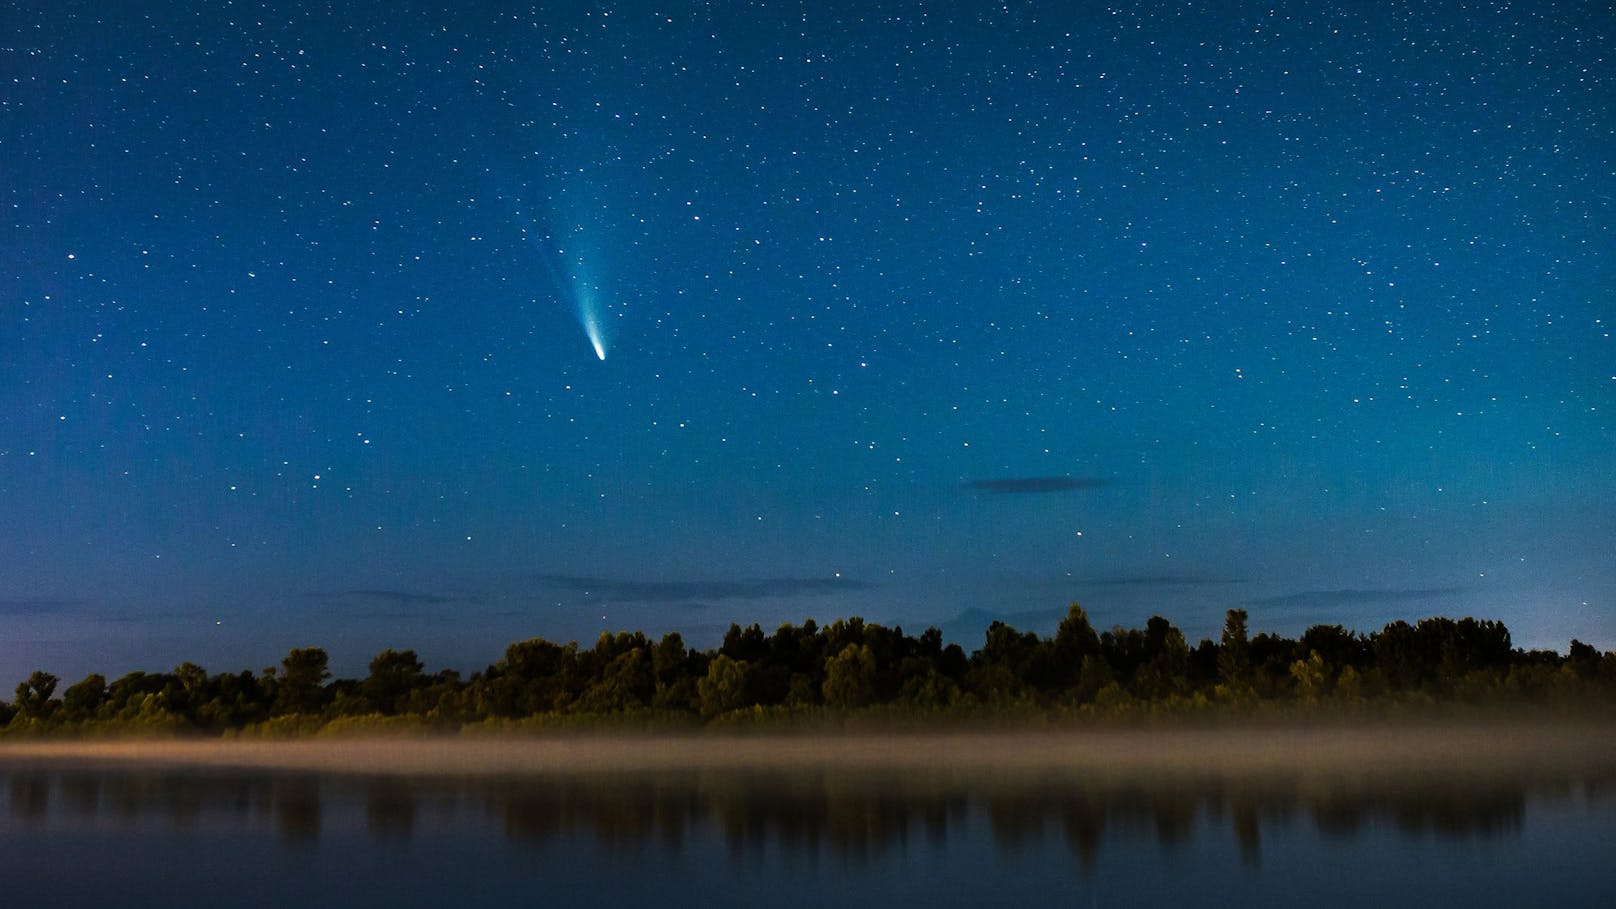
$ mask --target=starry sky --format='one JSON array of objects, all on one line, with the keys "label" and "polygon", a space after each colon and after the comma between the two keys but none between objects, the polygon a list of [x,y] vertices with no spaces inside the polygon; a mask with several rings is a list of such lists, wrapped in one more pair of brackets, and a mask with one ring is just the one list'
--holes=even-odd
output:
[{"label": "starry sky", "polygon": [[729,625],[857,615],[917,632],[932,623],[973,647],[990,616],[1044,632],[1077,600],[1102,628],[1166,614],[1193,640],[1215,635],[1227,607],[1247,608],[1253,629],[1294,634],[1321,621],[1361,629],[1437,614],[1504,619],[1520,646],[1616,645],[1616,17],[1597,2],[812,2],[291,3],[22,1],[0,28],[0,678],[167,669],[187,658],[217,671],[272,665],[292,646],[323,645],[349,675],[383,647],[414,647],[430,667],[481,668],[527,636],[589,642],[604,629],[677,630],[706,647]]}]

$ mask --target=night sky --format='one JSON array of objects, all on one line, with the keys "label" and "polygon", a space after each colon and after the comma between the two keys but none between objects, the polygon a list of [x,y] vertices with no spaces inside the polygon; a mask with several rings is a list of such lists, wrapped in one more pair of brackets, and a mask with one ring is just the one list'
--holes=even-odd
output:
[{"label": "night sky", "polygon": [[1103,628],[1166,614],[1195,642],[1241,606],[1255,629],[1293,634],[1322,621],[1364,630],[1435,614],[1503,619],[1523,646],[1616,645],[1616,18],[1607,3],[1311,3],[638,2],[525,4],[21,2],[0,19],[0,683],[43,667],[68,679],[197,661],[215,672],[271,665],[292,646],[323,645],[347,675],[384,647],[415,648],[429,667],[482,668],[527,636],[590,642],[604,629],[677,630],[706,647],[729,625],[858,616],[917,632],[935,623],[974,648],[990,615],[1045,633],[1074,600]]}]

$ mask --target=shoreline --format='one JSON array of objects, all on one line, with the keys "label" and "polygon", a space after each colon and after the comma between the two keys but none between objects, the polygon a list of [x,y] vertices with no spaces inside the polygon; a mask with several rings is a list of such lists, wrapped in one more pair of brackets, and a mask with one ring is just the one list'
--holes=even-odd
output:
[{"label": "shoreline", "polygon": [[1616,723],[1585,720],[1494,721],[1405,725],[1363,723],[1304,726],[1231,726],[1067,730],[725,734],[720,733],[321,738],[286,740],[48,740],[0,742],[0,770],[40,768],[303,772],[342,775],[421,777],[539,777],[696,772],[809,772],[1044,776],[1099,780],[1271,777],[1293,775],[1347,777],[1474,777],[1536,775],[1616,775]]}]

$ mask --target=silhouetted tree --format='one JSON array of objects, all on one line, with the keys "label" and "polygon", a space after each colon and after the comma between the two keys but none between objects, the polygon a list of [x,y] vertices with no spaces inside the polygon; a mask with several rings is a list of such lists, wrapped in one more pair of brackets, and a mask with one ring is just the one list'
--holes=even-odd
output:
[{"label": "silhouetted tree", "polygon": [[1362,667],[1368,662],[1370,652],[1365,640],[1358,634],[1348,631],[1339,625],[1314,625],[1305,631],[1300,641],[1303,650],[1318,653],[1327,667],[1336,672],[1347,666]]},{"label": "silhouetted tree", "polygon": [[272,689],[264,685],[250,669],[236,673],[225,673],[211,678],[209,682],[210,699],[197,710],[197,724],[203,728],[217,731],[229,728],[237,728],[266,719],[272,708]]},{"label": "silhouetted tree", "polygon": [[325,702],[324,682],[330,677],[328,655],[323,648],[293,648],[283,660],[274,712],[279,715],[292,714],[318,714]]},{"label": "silhouetted tree", "polygon": [[15,704],[0,704],[0,727],[20,718],[31,732],[62,722],[79,729],[201,730],[218,732],[293,713],[329,719],[369,712],[412,716],[435,725],[572,712],[616,713],[647,710],[711,717],[753,706],[829,707],[845,710],[895,703],[922,713],[962,705],[1020,710],[1088,705],[1084,712],[1128,712],[1137,704],[1172,700],[1187,707],[1212,694],[1238,703],[1294,697],[1302,703],[1370,703],[1382,698],[1571,700],[1616,695],[1616,655],[1573,640],[1568,654],[1515,650],[1503,623],[1468,618],[1394,622],[1367,637],[1334,625],[1314,625],[1297,640],[1270,633],[1249,634],[1244,610],[1229,609],[1218,644],[1205,639],[1193,650],[1170,620],[1152,615],[1142,628],[1115,627],[1098,635],[1081,607],[1073,603],[1049,639],[996,621],[988,629],[981,648],[970,654],[932,627],[916,636],[853,616],[826,626],[784,624],[766,637],[757,625],[732,625],[717,649],[694,650],[672,632],[654,644],[639,632],[604,633],[586,650],[537,638],[509,645],[502,660],[465,680],[450,669],[428,677],[414,651],[385,650],[372,660],[365,679],[331,679],[325,650],[294,648],[277,668],[213,676],[188,661],[167,673],[132,672],[110,683],[93,673],[56,699],[57,678],[38,671],[18,686]]},{"label": "silhouetted tree", "polygon": [[1079,703],[1092,703],[1106,687],[1116,684],[1115,675],[1109,663],[1100,654],[1091,654],[1083,658],[1076,688],[1076,693]]},{"label": "silhouetted tree", "polygon": [[487,701],[482,712],[497,716],[526,716],[565,708],[575,698],[575,678],[577,674],[577,646],[573,643],[561,646],[539,637],[508,646],[503,666],[490,671],[485,685]]},{"label": "silhouetted tree", "polygon": [[662,708],[687,710],[692,708],[696,695],[691,652],[687,649],[681,636],[676,632],[668,632],[658,643],[652,651],[652,668],[655,679],[653,705]]},{"label": "silhouetted tree", "polygon": [[1311,651],[1305,659],[1297,659],[1291,664],[1289,672],[1295,683],[1297,695],[1305,702],[1310,703],[1316,702],[1325,693],[1328,677],[1325,660],[1317,650]]},{"label": "silhouetted tree", "polygon": [[414,650],[396,651],[388,647],[369,662],[369,674],[361,685],[361,692],[370,709],[388,716],[399,713],[407,706],[410,694],[425,683],[424,667]]},{"label": "silhouetted tree", "polygon": [[1074,602],[1069,605],[1067,614],[1058,626],[1053,643],[1054,660],[1065,683],[1075,683],[1080,674],[1084,658],[1100,653],[1100,637],[1092,625],[1083,607]]},{"label": "silhouetted tree", "polygon": [[876,660],[870,647],[865,644],[849,644],[827,663],[823,688],[823,694],[826,705],[844,709],[863,707],[873,701],[875,690]]},{"label": "silhouetted tree", "polygon": [[63,710],[64,718],[73,721],[85,721],[93,719],[101,705],[105,702],[107,695],[107,683],[105,677],[98,673],[91,673],[82,680],[68,687],[63,693]]},{"label": "silhouetted tree", "polygon": [[1226,613],[1226,619],[1219,643],[1218,666],[1220,680],[1231,689],[1242,689],[1250,686],[1252,666],[1247,628],[1247,611],[1240,609],[1229,609]]},{"label": "silhouetted tree", "polygon": [[1141,697],[1157,699],[1188,693],[1189,650],[1183,634],[1166,619],[1160,616],[1153,616],[1148,620],[1145,635],[1145,661],[1136,674],[1134,683],[1135,693]]},{"label": "silhouetted tree", "polygon": [[750,663],[763,659],[768,651],[768,640],[759,625],[755,623],[743,629],[739,625],[732,623],[725,635],[719,653],[732,659]]},{"label": "silhouetted tree", "polygon": [[14,705],[19,715],[26,718],[45,719],[52,713],[58,704],[51,700],[59,680],[55,675],[41,671],[34,671],[29,677],[18,685],[15,691]]},{"label": "silhouetted tree", "polygon": [[1412,691],[1422,689],[1435,674],[1440,656],[1440,643],[1431,636],[1421,634],[1415,627],[1404,621],[1388,623],[1380,632],[1371,635],[1370,642],[1376,672],[1386,685],[1395,690]]},{"label": "silhouetted tree", "polygon": [[746,662],[733,659],[720,653],[710,663],[706,674],[697,685],[702,715],[708,717],[738,709],[748,704],[745,698],[749,666]]},{"label": "silhouetted tree", "polygon": [[[624,643],[620,638],[604,648],[597,643],[597,650],[602,650],[611,657],[609,662],[599,669],[593,682],[587,689],[582,700],[582,708],[592,712],[615,712],[643,707],[650,703],[656,689],[656,679],[651,658],[643,636],[635,635],[626,648],[617,645]],[[611,636],[602,634],[602,643]]]},{"label": "silhouetted tree", "polygon": [[208,700],[209,679],[206,670],[194,663],[187,661],[176,667],[170,675],[170,682],[165,687],[167,709],[191,723],[195,723],[198,712]]}]

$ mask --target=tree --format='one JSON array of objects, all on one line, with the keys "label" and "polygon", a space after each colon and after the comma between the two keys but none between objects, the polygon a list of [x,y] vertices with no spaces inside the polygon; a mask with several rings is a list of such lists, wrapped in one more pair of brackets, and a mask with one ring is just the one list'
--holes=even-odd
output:
[{"label": "tree", "polygon": [[1593,646],[1574,638],[1570,643],[1566,663],[1573,673],[1583,680],[1591,679],[1598,673],[1602,660],[1600,652]]},{"label": "tree", "polygon": [[1289,673],[1295,682],[1298,696],[1306,703],[1316,703],[1325,692],[1328,676],[1325,660],[1317,650],[1310,652],[1307,658],[1294,661],[1289,668]]},{"label": "tree", "polygon": [[1135,675],[1134,684],[1139,696],[1146,698],[1161,698],[1186,693],[1190,666],[1190,652],[1182,632],[1161,616],[1153,616],[1148,620],[1145,636],[1146,660]]},{"label": "tree", "polygon": [[369,662],[369,675],[361,684],[361,691],[371,709],[386,715],[402,712],[406,709],[408,696],[415,688],[424,684],[423,665],[413,650],[397,651],[387,648]]},{"label": "tree", "polygon": [[1083,658],[1100,652],[1100,640],[1083,607],[1075,602],[1069,605],[1067,615],[1058,626],[1054,641],[1055,649],[1060,660],[1071,664],[1075,673],[1081,665]]},{"label": "tree", "polygon": [[51,700],[59,680],[55,675],[41,671],[35,671],[24,681],[18,685],[15,691],[15,706],[21,716],[38,719],[45,719],[57,705]]},{"label": "tree", "polygon": [[1082,659],[1077,685],[1077,696],[1080,703],[1087,703],[1094,701],[1100,692],[1115,683],[1115,675],[1109,663],[1099,654],[1091,654]]},{"label": "tree", "polygon": [[973,655],[969,686],[974,694],[989,704],[1001,705],[1015,702],[1025,694],[1027,686],[1038,673],[1033,671],[1039,652],[1047,648],[1034,632],[1021,632],[1001,621],[993,621],[986,631],[983,648]]},{"label": "tree", "polygon": [[541,638],[534,638],[507,646],[503,678],[492,679],[501,715],[522,716],[564,709],[575,698],[575,677],[579,675],[580,656],[575,641],[563,646]]},{"label": "tree", "polygon": [[279,715],[292,714],[318,714],[323,706],[325,693],[323,684],[330,676],[328,655],[323,648],[294,648],[283,658],[276,700],[275,713]]},{"label": "tree", "polygon": [[194,719],[207,700],[208,675],[204,668],[194,663],[187,661],[177,666],[171,675],[173,684],[165,687],[176,689],[171,699],[173,706],[189,719]]},{"label": "tree", "polygon": [[610,713],[639,708],[647,705],[655,695],[656,681],[651,658],[645,647],[636,646],[615,656],[612,661],[598,672],[596,680],[586,691],[581,703],[584,709],[600,713]]},{"label": "tree", "polygon": [[873,699],[875,692],[876,660],[870,647],[865,644],[849,644],[827,662],[825,679],[822,685],[822,694],[827,705],[838,708],[853,709],[868,705]]},{"label": "tree", "polygon": [[1247,628],[1247,611],[1240,609],[1229,609],[1226,614],[1226,622],[1221,635],[1218,662],[1220,681],[1232,689],[1250,686],[1251,660]]},{"label": "tree", "polygon": [[107,682],[104,676],[98,673],[93,673],[66,689],[63,696],[63,711],[66,719],[80,721],[92,719],[107,696]]},{"label": "tree", "polygon": [[668,632],[654,647],[652,653],[652,667],[655,678],[653,706],[686,710],[691,709],[696,693],[696,681],[691,671],[691,652],[686,647],[681,635],[676,632]]},{"label": "tree", "polygon": [[1100,637],[1093,627],[1084,609],[1075,602],[1069,605],[1067,614],[1058,626],[1053,640],[1047,648],[1047,667],[1044,672],[1050,685],[1056,688],[1069,688],[1077,683],[1085,657],[1099,654],[1101,649]]},{"label": "tree", "polygon": [[1300,640],[1302,650],[1319,653],[1328,667],[1362,666],[1368,661],[1369,647],[1362,637],[1337,625],[1314,625],[1306,630]]},{"label": "tree", "polygon": [[746,705],[745,692],[749,666],[745,661],[733,659],[720,653],[710,662],[707,673],[697,685],[702,715],[708,717],[735,710]]},{"label": "tree", "polygon": [[733,659],[749,662],[754,662],[763,658],[768,652],[768,639],[757,622],[743,629],[737,624],[732,623],[725,635],[720,649],[720,653]]}]

